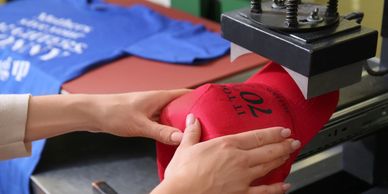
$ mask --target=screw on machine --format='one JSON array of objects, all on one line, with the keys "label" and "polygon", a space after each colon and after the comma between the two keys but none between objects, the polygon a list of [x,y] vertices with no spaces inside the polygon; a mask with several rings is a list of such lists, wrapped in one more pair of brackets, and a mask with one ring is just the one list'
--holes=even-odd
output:
[{"label": "screw on machine", "polygon": [[285,1],[287,0],[273,0],[272,7],[274,9],[283,9],[287,6],[285,6]]}]

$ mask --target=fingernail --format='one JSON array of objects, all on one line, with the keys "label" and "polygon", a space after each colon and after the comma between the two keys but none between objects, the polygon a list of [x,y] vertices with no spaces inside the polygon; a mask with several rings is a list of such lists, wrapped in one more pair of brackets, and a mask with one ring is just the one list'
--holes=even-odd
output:
[{"label": "fingernail", "polygon": [[170,139],[171,141],[177,143],[181,142],[181,141],[183,137],[183,133],[179,132],[175,132],[171,134]]},{"label": "fingernail", "polygon": [[291,134],[291,130],[287,128],[283,129],[281,131],[281,136],[285,138],[289,137]]},{"label": "fingernail", "polygon": [[283,190],[286,191],[290,189],[291,188],[291,184],[287,183],[286,183],[282,185]]},{"label": "fingernail", "polygon": [[187,115],[186,120],[186,127],[187,127],[194,124],[195,120],[195,116],[191,113]]},{"label": "fingernail", "polygon": [[298,140],[293,140],[291,144],[292,149],[295,150],[299,149],[301,146],[301,142]]}]

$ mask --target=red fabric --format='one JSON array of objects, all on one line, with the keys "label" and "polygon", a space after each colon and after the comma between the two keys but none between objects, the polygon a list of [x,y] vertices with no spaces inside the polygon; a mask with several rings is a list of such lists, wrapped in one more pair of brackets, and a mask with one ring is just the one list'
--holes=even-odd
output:
[{"label": "red fabric", "polygon": [[[185,125],[185,118],[189,113],[193,113],[199,120],[202,126],[202,133],[201,142],[221,136],[238,133],[255,129],[279,126],[292,129],[292,137],[301,141],[303,147],[313,138],[329,119],[336,108],[338,101],[339,95],[338,91],[323,95],[309,100],[305,100],[302,94],[293,80],[283,68],[279,65],[271,62],[244,83],[228,84],[206,84],[168,104],[164,109],[161,116],[161,123],[168,125],[173,126],[184,131]],[[289,173],[291,165],[300,151],[291,154],[290,158],[285,164],[269,173],[268,175],[254,181],[253,185],[268,184],[284,181]],[[177,147],[157,143],[157,161],[159,176],[162,181],[164,172]]]}]

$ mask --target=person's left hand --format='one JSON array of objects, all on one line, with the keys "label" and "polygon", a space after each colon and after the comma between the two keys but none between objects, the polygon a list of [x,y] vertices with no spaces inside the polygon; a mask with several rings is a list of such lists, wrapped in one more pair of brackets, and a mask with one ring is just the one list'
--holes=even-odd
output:
[{"label": "person's left hand", "polygon": [[183,134],[180,130],[172,127],[159,124],[159,118],[162,108],[174,99],[190,91],[187,89],[178,89],[180,90],[158,91],[136,92],[132,93],[113,95],[102,95],[97,98],[97,103],[99,106],[97,115],[95,128],[99,131],[125,137],[131,137],[138,136],[151,138],[166,144],[175,145],[179,144],[182,138]]}]

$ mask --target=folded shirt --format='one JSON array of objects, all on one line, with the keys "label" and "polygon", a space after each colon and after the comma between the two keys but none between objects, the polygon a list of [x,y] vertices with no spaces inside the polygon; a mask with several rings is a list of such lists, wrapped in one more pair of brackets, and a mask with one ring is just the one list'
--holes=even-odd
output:
[{"label": "folded shirt", "polygon": [[[172,126],[182,130],[185,128],[185,118],[189,113],[193,113],[199,120],[202,126],[202,132],[201,141],[206,141],[218,137],[252,130],[278,126],[291,129],[292,133],[291,137],[301,141],[303,148],[318,132],[330,118],[335,111],[339,96],[338,90],[306,101],[295,82],[281,66],[272,62],[265,66],[262,70],[243,83],[227,84],[206,84],[187,94],[174,100],[164,108],[161,117],[161,123]],[[284,181],[288,175],[292,164],[296,158],[300,150],[292,154],[290,158],[280,167],[272,171],[265,176],[254,181],[252,185],[270,184]],[[164,172],[174,153],[177,147],[166,145],[161,143],[157,143],[157,163],[159,176],[162,180],[164,177]]]}]

